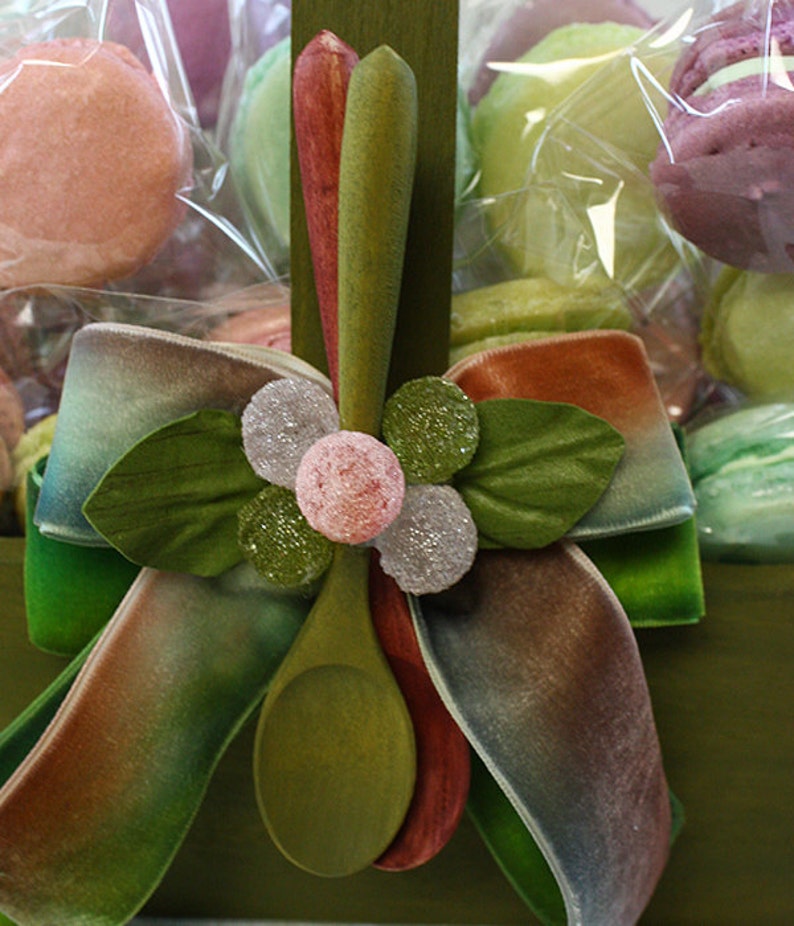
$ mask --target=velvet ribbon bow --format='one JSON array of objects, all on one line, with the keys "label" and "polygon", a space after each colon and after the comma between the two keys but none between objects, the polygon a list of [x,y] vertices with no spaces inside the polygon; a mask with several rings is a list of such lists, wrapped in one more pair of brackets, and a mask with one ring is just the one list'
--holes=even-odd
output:
[{"label": "velvet ribbon bow", "polygon": [[[191,823],[214,767],[228,742],[259,702],[311,605],[305,597],[273,593],[246,562],[208,578],[143,566],[95,644],[96,623],[85,622],[86,607],[63,613],[60,589],[69,582],[90,599],[96,574],[56,574],[44,598],[29,605],[59,639],[69,624],[72,645],[85,644],[79,674],[72,668],[2,737],[5,785],[0,793],[0,830],[3,846],[0,909],[21,922],[121,923],[133,916],[156,886]],[[569,536],[538,550],[481,549],[471,572],[449,592],[414,600],[395,592],[401,614],[409,600],[412,625],[434,688],[477,756],[468,806],[495,854],[511,829],[538,847],[534,869],[517,884],[545,922],[629,923],[643,910],[664,865],[670,839],[670,803],[642,667],[626,611],[593,563]],[[638,622],[687,621],[700,615],[696,577],[687,535],[693,504],[687,476],[638,339],[621,332],[589,332],[503,348],[470,357],[447,373],[476,403],[497,397],[573,403],[609,421],[625,437],[626,451],[608,488],[582,529],[586,545],[618,545],[602,554],[608,568],[619,562],[617,585]],[[109,468],[134,444],[166,424],[202,409],[223,409],[237,416],[260,386],[278,377],[303,378],[330,388],[320,373],[283,352],[203,343],[149,329],[97,323],[75,336],[57,430],[38,505],[41,539],[59,552],[95,554],[104,542],[83,517],[83,504]],[[620,571],[657,580],[621,583]],[[186,461],[171,460],[175,485]],[[392,588],[381,610],[394,610]]]},{"label": "velvet ribbon bow", "polygon": [[[190,826],[222,751],[265,696],[259,727],[281,689],[281,675],[321,609],[331,618],[328,628],[363,610],[356,633],[379,636],[374,661],[397,682],[400,743],[380,742],[375,774],[370,741],[318,702],[300,705],[308,724],[315,712],[331,719],[343,745],[293,729],[289,754],[256,753],[255,783],[265,822],[282,851],[303,867],[328,876],[375,865],[397,871],[422,863],[444,847],[466,806],[507,874],[542,922],[618,926],[637,921],[664,867],[671,838],[671,803],[642,666],[629,619],[648,624],[695,620],[702,609],[692,520],[694,501],[687,474],[639,339],[618,331],[565,335],[475,354],[445,375],[476,408],[480,440],[472,459],[451,479],[475,521],[480,546],[468,573],[439,594],[407,595],[383,573],[367,545],[335,543],[334,559],[317,597],[275,590],[243,556],[236,537],[238,512],[263,488],[243,454],[240,417],[258,391],[282,378],[309,383],[333,397],[334,385],[309,364],[278,351],[203,342],[151,329],[108,323],[88,326],[74,337],[52,451],[45,470],[27,553],[28,614],[40,643],[51,637],[80,653],[67,671],[0,738],[0,910],[21,924],[122,924],[131,918],[155,889]],[[394,54],[377,50],[355,67],[345,114],[345,142],[355,139],[340,171],[338,364],[340,421],[377,439],[393,325],[384,321],[401,272],[399,229],[389,224],[405,205],[413,119],[411,80]],[[606,479],[594,477],[579,428],[621,437],[622,453]],[[85,608],[103,584],[80,568],[81,556],[99,552],[108,560],[91,559],[123,599]],[[354,672],[350,700],[337,713],[369,719],[370,680]],[[314,643],[323,678],[344,674],[320,639]],[[100,497],[112,514],[101,534],[88,519]],[[398,765],[404,776],[379,804],[370,799]],[[351,787],[338,768],[372,787]],[[571,519],[570,498],[589,500]],[[140,570],[126,591],[131,560]],[[283,688],[298,701],[307,688]]]}]

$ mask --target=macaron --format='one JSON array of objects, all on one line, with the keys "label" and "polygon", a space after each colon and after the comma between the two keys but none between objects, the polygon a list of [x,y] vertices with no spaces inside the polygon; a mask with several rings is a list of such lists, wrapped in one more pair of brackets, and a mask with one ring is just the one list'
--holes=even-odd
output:
[{"label": "macaron", "polygon": [[714,560],[779,563],[794,562],[794,403],[774,403],[735,409],[691,431],[687,439],[689,468],[697,503],[697,521],[699,543],[703,559]]},{"label": "macaron", "polygon": [[231,52],[230,11],[228,0],[167,0],[175,35],[189,84],[193,94],[201,124],[208,128],[214,126],[218,116],[223,80]]},{"label": "macaron", "polygon": [[794,272],[794,54],[794,1],[780,0],[752,8],[742,1],[718,13],[712,21],[697,30],[678,61],[670,83],[670,107],[663,126],[664,139],[649,169],[662,207],[677,231],[708,255],[732,266],[762,272]]},{"label": "macaron", "polygon": [[[231,53],[230,7],[228,0],[166,0],[175,39],[202,126],[210,130],[217,122],[223,81]],[[115,3],[109,5],[108,25],[105,37],[129,47],[138,58],[145,59],[146,45],[141,30],[137,4]],[[257,7],[262,4],[246,4]]]},{"label": "macaron", "polygon": [[[517,275],[545,276],[573,286],[586,279],[610,280],[635,293],[657,284],[680,268],[680,259],[660,214],[646,169],[658,146],[658,132],[632,70],[630,52],[647,34],[642,28],[610,22],[570,24],[551,31],[509,70],[500,74],[475,109],[472,118],[473,141],[480,158],[479,196],[494,239]],[[666,49],[646,49],[645,65],[662,82],[671,63]]]},{"label": "macaron", "polygon": [[717,278],[704,311],[701,326],[702,361],[705,368],[711,376],[734,387],[754,401],[794,400],[794,277],[790,274],[768,274],[725,267]]},{"label": "macaron", "polygon": [[154,257],[182,219],[186,208],[179,196],[191,185],[192,153],[186,131],[173,112],[155,79],[124,45],[76,37],[26,46],[0,64],[0,177],[4,178],[0,205],[0,288],[48,284],[95,286],[131,275]]},{"label": "macaron", "polygon": [[290,41],[287,37],[269,49],[247,70],[228,141],[230,166],[252,235],[277,272],[285,271],[289,256],[290,176],[290,102],[291,68]]},{"label": "macaron", "polygon": [[548,34],[557,28],[572,23],[589,23],[612,22],[635,26],[646,29],[653,25],[653,19],[647,11],[632,0],[525,0],[499,27],[487,48],[480,65],[469,89],[469,100],[473,105],[482,97],[496,78],[503,65],[518,60]]},{"label": "macaron", "polygon": [[0,437],[0,502],[2,502],[6,492],[13,486],[14,469],[10,453],[4,440]]},{"label": "macaron", "polygon": [[54,436],[57,415],[53,413],[37,422],[23,434],[13,451],[11,457],[13,468],[14,502],[19,529],[25,531],[26,513],[28,474],[40,459],[48,455]]},{"label": "macaron", "polygon": [[465,356],[486,349],[558,333],[600,328],[628,330],[632,324],[632,316],[621,291],[617,287],[596,283],[570,287],[545,278],[516,278],[453,295],[450,325],[450,363],[454,364]]}]

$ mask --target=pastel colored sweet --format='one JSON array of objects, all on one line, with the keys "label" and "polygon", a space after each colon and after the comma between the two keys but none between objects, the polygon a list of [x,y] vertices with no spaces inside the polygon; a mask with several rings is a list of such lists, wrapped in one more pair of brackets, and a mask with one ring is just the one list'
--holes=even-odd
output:
[{"label": "pastel colored sweet", "polygon": [[702,355],[704,367],[714,377],[740,390],[752,400],[794,400],[794,278],[789,274],[763,274],[726,267],[720,275],[710,295],[701,326]]},{"label": "pastel colored sweet", "polygon": [[474,289],[453,295],[451,317],[450,352],[453,363],[477,351],[555,333],[601,328],[628,330],[632,324],[632,317],[624,296],[617,287],[597,283],[568,287],[544,277],[514,279]]},{"label": "pastel colored sweet", "polygon": [[277,270],[285,268],[288,260],[289,236],[290,79],[291,75],[290,42],[287,38],[268,49],[247,72],[243,85],[228,143],[231,168],[252,233],[267,257]]},{"label": "pastel colored sweet", "polygon": [[168,6],[178,46],[202,125],[212,127],[217,120],[223,80],[231,52],[230,13],[228,0],[168,0]]},{"label": "pastel colored sweet", "polygon": [[791,90],[794,68],[794,2],[782,0],[753,13],[741,2],[717,14],[712,23],[700,29],[679,59],[670,84],[672,103],[664,125],[665,138],[650,169],[660,202],[679,232],[713,258],[735,266],[765,272],[790,272],[794,270],[794,100]]},{"label": "pastel colored sweet", "polygon": [[794,403],[774,403],[742,408],[726,414],[691,432],[688,441],[690,471],[698,505],[697,523],[701,555],[707,559],[758,562],[792,562],[794,558]]},{"label": "pastel colored sweet", "polygon": [[515,61],[520,58],[549,33],[560,26],[578,22],[589,23],[612,22],[636,26],[646,29],[651,27],[653,20],[646,10],[630,0],[525,0],[522,4],[509,16],[497,31],[487,49],[469,91],[469,101],[474,104],[485,94],[499,72],[498,64]]},{"label": "pastel colored sweet", "polygon": [[261,299],[256,295],[254,306],[250,303],[243,291],[244,305],[251,305],[251,308],[238,308],[232,300],[224,300],[224,307],[228,306],[230,314],[211,330],[207,336],[209,340],[225,342],[254,344],[291,352],[291,325],[289,292],[281,287],[267,284],[261,294]]},{"label": "pastel colored sweet", "polygon": [[671,421],[683,422],[689,419],[708,389],[708,376],[703,369],[699,339],[703,296],[686,278],[676,278],[662,286],[641,294],[639,300],[643,310],[633,328],[634,333],[643,341],[656,382]]},{"label": "pastel colored sweet", "polygon": [[[486,205],[486,213],[495,238],[516,273],[527,276],[545,276],[573,286],[585,279],[612,280],[635,292],[659,283],[680,267],[680,257],[671,244],[668,232],[661,219],[646,169],[658,146],[658,132],[636,83],[627,49],[637,44],[646,33],[638,27],[604,22],[568,24],[549,33],[508,71],[500,74],[477,106],[472,117],[472,137],[480,158],[479,194]],[[647,58],[647,66],[658,80],[665,81],[670,57],[662,50]]]},{"label": "pastel colored sweet", "polygon": [[0,502],[2,502],[6,491],[11,488],[13,481],[13,466],[8,448],[4,440],[0,437]]},{"label": "pastel colored sweet", "polygon": [[14,501],[19,528],[24,529],[26,522],[28,475],[38,461],[48,455],[53,440],[57,416],[55,412],[38,421],[23,434],[12,453],[14,494]]},{"label": "pastel colored sweet", "polygon": [[185,209],[177,194],[190,183],[192,156],[185,131],[173,113],[154,78],[124,46],[88,39],[64,39],[28,46],[0,64],[0,174],[3,178],[3,194],[0,198],[0,287],[14,287],[50,283],[78,286],[93,286],[128,276],[151,260],[181,220]]},{"label": "pastel colored sweet", "polygon": [[[191,90],[201,124],[208,129],[214,126],[218,117],[223,79],[231,54],[230,10],[228,0],[166,0],[176,42],[187,80]],[[141,33],[138,5],[133,4],[110,4],[106,37],[125,45],[144,61],[146,54],[146,43]]]},{"label": "pastel colored sweet", "polygon": [[311,526],[333,541],[356,544],[370,541],[392,523],[400,512],[405,491],[405,480],[396,456],[387,446],[368,434],[350,431],[338,431],[320,439],[305,454],[299,466],[295,484],[295,489],[299,507]]}]

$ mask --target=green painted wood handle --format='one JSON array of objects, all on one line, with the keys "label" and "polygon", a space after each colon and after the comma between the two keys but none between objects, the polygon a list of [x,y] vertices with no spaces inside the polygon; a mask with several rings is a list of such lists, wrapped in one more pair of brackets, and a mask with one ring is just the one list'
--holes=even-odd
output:
[{"label": "green painted wood handle", "polygon": [[389,46],[379,46],[355,67],[349,86],[341,155],[339,202],[339,402],[342,427],[378,435],[385,392],[403,270],[404,253],[416,156],[417,122],[416,86],[412,70]]}]

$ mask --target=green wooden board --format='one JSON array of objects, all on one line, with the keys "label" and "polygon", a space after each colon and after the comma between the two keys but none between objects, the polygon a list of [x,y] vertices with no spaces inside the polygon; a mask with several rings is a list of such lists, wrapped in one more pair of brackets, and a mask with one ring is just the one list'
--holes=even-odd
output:
[{"label": "green wooden board", "polygon": [[[418,122],[419,132],[416,176],[408,235],[406,262],[390,377],[389,393],[408,378],[445,372],[448,363],[452,260],[459,3],[455,0],[372,0],[363,16],[360,5],[336,0],[295,0],[292,9],[292,47],[293,59],[317,32],[328,28],[363,56],[379,44],[388,43],[414,70],[418,88]],[[322,369],[326,368],[295,149],[293,140],[291,194],[291,252],[293,352]]]}]

